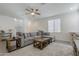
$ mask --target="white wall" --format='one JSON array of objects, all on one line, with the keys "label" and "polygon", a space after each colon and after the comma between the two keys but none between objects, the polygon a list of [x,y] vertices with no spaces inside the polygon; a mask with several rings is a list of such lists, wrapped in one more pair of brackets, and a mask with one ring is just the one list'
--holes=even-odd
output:
[{"label": "white wall", "polygon": [[[22,30],[23,31],[24,28],[23,26],[24,26],[23,22],[18,19],[18,21],[13,20],[16,18],[12,18],[13,17],[3,16],[3,15],[0,15],[0,30],[8,31],[9,29],[12,29],[13,31],[17,30],[18,32],[19,30],[21,31]],[[23,27],[19,29],[19,30],[17,29],[18,27]],[[20,29],[22,29],[20,30]]]},{"label": "white wall", "polygon": [[[32,27],[33,31],[41,30],[48,31],[48,20],[50,20],[60,18],[61,20],[61,32],[79,32],[79,12],[77,11],[74,12],[66,13],[54,16],[41,19],[37,20],[34,20],[33,24],[32,25],[33,29]],[[33,26],[35,23],[36,21],[37,25],[38,26]]]},{"label": "white wall", "polygon": [[35,32],[39,30],[43,30],[46,31],[47,29],[47,23],[45,23],[46,21],[43,23],[43,21],[34,20],[30,20],[29,22],[28,20],[28,26],[27,31],[30,32]]},{"label": "white wall", "polygon": [[5,31],[9,29],[14,29],[16,25],[15,20],[14,22],[13,18],[6,16],[1,16],[0,14],[0,30],[5,30]]},{"label": "white wall", "polygon": [[24,22],[24,31],[26,32],[30,32],[31,26],[31,21],[29,19],[25,19]]},{"label": "white wall", "polygon": [[[5,30],[12,29],[16,29],[14,28],[18,25],[22,27],[22,25],[26,33],[27,32],[35,32],[39,30],[49,31],[48,30],[48,20],[51,20],[56,18],[60,18],[61,20],[61,32],[79,32],[79,13],[77,10],[76,12],[66,13],[54,16],[45,18],[43,19],[37,20],[33,20],[25,19],[23,23],[16,24],[18,23],[13,20],[15,19],[7,16],[1,16],[0,14],[0,30]],[[22,28],[22,30],[23,30],[23,29]]]},{"label": "white wall", "polygon": [[79,12],[74,12],[72,13],[68,13],[60,16],[61,22],[61,32],[79,32]]}]

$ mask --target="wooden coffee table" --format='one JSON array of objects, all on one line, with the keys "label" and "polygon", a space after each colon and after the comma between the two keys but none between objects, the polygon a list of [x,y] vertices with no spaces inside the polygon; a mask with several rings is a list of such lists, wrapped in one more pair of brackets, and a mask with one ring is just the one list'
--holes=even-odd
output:
[{"label": "wooden coffee table", "polygon": [[36,38],[35,40],[34,38],[33,45],[35,47],[41,49],[45,48],[49,43],[50,38]]}]

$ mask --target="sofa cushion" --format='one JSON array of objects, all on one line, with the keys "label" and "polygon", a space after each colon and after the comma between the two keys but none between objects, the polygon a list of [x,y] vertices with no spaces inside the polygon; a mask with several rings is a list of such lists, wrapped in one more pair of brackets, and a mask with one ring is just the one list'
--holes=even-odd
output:
[{"label": "sofa cushion", "polygon": [[25,40],[26,38],[25,33],[23,33],[23,36]]}]

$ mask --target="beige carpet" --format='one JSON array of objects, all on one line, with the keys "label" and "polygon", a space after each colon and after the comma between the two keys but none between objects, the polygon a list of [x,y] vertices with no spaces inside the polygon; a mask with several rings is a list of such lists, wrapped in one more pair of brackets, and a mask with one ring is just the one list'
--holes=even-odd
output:
[{"label": "beige carpet", "polygon": [[0,44],[0,53],[6,53],[7,52],[6,47],[6,42],[5,41],[1,41]]},{"label": "beige carpet", "polygon": [[0,41],[0,56],[3,56],[6,52],[7,54],[6,46],[6,42],[4,41]]},{"label": "beige carpet", "polygon": [[73,56],[74,55],[73,52],[73,47],[71,45],[60,43],[51,43],[51,44],[47,46],[47,47],[42,50],[35,48],[31,45],[18,50],[14,51],[10,53],[1,54],[1,55],[6,56]]}]

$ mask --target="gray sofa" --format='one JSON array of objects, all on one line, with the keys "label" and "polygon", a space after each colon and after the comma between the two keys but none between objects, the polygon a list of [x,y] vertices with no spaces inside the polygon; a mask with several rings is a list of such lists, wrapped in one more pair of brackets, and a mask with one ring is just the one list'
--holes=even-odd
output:
[{"label": "gray sofa", "polygon": [[[21,46],[25,46],[33,43],[33,41],[35,37],[35,36],[40,37],[41,34],[38,32],[32,32],[30,33],[21,33]],[[48,34],[44,33],[46,34],[43,34],[43,35],[48,37],[50,35]]]}]

